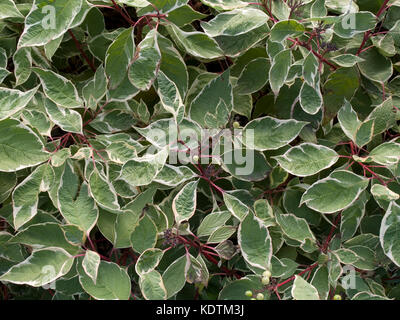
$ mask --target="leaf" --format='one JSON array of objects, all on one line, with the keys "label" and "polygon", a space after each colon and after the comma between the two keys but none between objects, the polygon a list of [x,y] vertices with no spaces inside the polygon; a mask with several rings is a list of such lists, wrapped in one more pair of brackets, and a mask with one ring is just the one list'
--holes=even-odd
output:
[{"label": "leaf", "polygon": [[369,153],[367,158],[368,162],[372,161],[382,165],[387,166],[397,164],[400,160],[400,145],[399,143],[391,142],[386,142],[381,144],[375,148]]},{"label": "leaf", "polygon": [[161,274],[155,270],[153,270],[141,276],[139,280],[139,285],[142,292],[143,296],[146,300],[165,300],[167,296],[167,292],[165,287],[163,281]]},{"label": "leaf", "polygon": [[12,195],[13,201],[13,208],[14,228],[17,230],[36,215],[38,206],[40,192],[48,192],[54,180],[54,172],[51,166],[47,164],[44,164],[38,167],[15,188]]},{"label": "leaf", "polygon": [[295,139],[302,129],[307,123],[302,121],[298,121],[293,119],[285,120],[276,119],[268,116],[262,118],[258,118],[249,122],[243,129],[243,136],[242,140],[246,147],[260,151],[279,149],[290,142]]},{"label": "leaf", "polygon": [[222,56],[223,54],[222,50],[219,47],[215,40],[214,40],[203,33],[194,31],[195,32],[186,32],[171,24],[166,27],[171,37],[177,44],[179,46],[185,49],[186,52],[195,57],[203,59],[214,59]]},{"label": "leaf", "polygon": [[97,277],[100,264],[101,263],[99,254],[96,252],[90,250],[86,250],[84,258],[82,262],[82,266],[86,274],[93,280],[94,284],[96,284]]},{"label": "leaf", "polygon": [[248,3],[247,2],[243,2],[239,0],[227,0],[223,1],[213,0],[202,0],[201,2],[208,6],[217,10],[230,10],[244,7],[248,5]]},{"label": "leaf", "polygon": [[78,264],[79,281],[85,291],[97,300],[129,300],[131,289],[131,282],[129,277],[125,270],[121,268],[116,264],[111,262],[101,261],[98,268],[98,273],[96,283],[87,275],[83,268]]},{"label": "leaf", "polygon": [[269,82],[272,90],[276,97],[284,84],[289,73],[292,57],[291,50],[284,50],[276,54],[272,62],[271,68],[269,72]]},{"label": "leaf", "polygon": [[236,197],[225,192],[223,195],[223,199],[226,206],[231,214],[240,221],[241,221],[247,216],[249,212],[249,208],[242,202],[237,198]]},{"label": "leaf", "polygon": [[367,78],[373,81],[381,82],[385,82],[392,76],[393,72],[393,68],[391,60],[383,56],[374,48],[363,52],[359,56],[365,61],[357,63],[361,74]]},{"label": "leaf", "polygon": [[288,20],[284,21],[281,21],[277,23],[272,27],[271,32],[270,40],[274,42],[281,42],[289,37],[293,36],[294,37],[299,36],[305,31],[305,27],[302,24],[295,20]]},{"label": "leaf", "polygon": [[167,291],[167,300],[173,296],[179,292],[184,286],[186,282],[187,263],[186,255],[182,256],[171,263],[163,273],[162,278],[165,287]]},{"label": "leaf", "polygon": [[26,17],[24,30],[19,40],[18,47],[36,46],[40,46],[44,45],[50,41],[58,38],[67,31],[74,21],[74,19],[79,13],[83,4],[82,0],[70,0],[54,2],[50,0],[35,0],[29,13]]},{"label": "leaf", "polygon": [[398,234],[400,219],[400,206],[396,203],[392,201],[389,206],[382,220],[379,235],[380,242],[386,256],[390,258],[397,266],[400,266],[400,243],[399,239]]},{"label": "leaf", "polygon": [[0,5],[0,19],[13,18],[23,18],[23,16],[17,8],[13,0],[4,0]]},{"label": "leaf", "polygon": [[158,265],[160,262],[162,258],[164,253],[161,249],[156,248],[152,248],[146,250],[141,254],[136,263],[135,267],[136,273],[140,276],[141,276],[148,273],[153,271]]},{"label": "leaf", "polygon": [[197,230],[197,235],[198,237],[207,236],[211,235],[212,233],[222,226],[225,225],[226,222],[231,216],[230,212],[226,211],[221,211],[223,212],[217,212],[209,214],[203,219],[199,226]]},{"label": "leaf", "polygon": [[13,266],[4,274],[0,277],[0,281],[7,281],[16,284],[26,284],[35,287],[39,287],[50,283],[66,274],[70,269],[74,260],[65,250],[58,248],[54,248],[50,249],[42,249],[33,251],[31,255],[24,261]]},{"label": "leaf", "polygon": [[301,89],[300,94],[300,99],[299,99],[302,109],[309,114],[315,115],[321,108],[323,104],[323,100],[321,92],[320,93],[319,82],[318,84],[318,88],[315,88],[304,82]]},{"label": "leaf", "polygon": [[115,190],[112,184],[108,180],[105,176],[96,169],[91,173],[89,180],[89,185],[90,193],[93,198],[99,206],[103,208],[112,212],[120,212],[120,206],[118,202],[118,198]]},{"label": "leaf", "polygon": [[400,195],[392,191],[388,188],[382,185],[378,184],[374,184],[371,188],[371,193],[376,200],[386,201],[390,202],[391,201],[395,201],[399,199],[400,197]]},{"label": "leaf", "polygon": [[106,53],[105,64],[105,72],[109,78],[111,88],[116,88],[123,80],[127,72],[121,72],[121,70],[127,70],[130,63],[133,58],[135,50],[134,36],[134,32],[133,28],[129,28],[121,32],[111,44],[108,48]]},{"label": "leaf", "polygon": [[26,107],[26,106],[31,100],[37,91],[38,87],[28,91],[24,92],[18,90],[5,88],[0,87],[0,120],[6,119]]},{"label": "leaf", "polygon": [[294,299],[297,300],[320,300],[319,297],[317,289],[312,285],[306,281],[300,276],[296,275],[295,278],[292,288],[291,293]]},{"label": "leaf", "polygon": [[189,117],[196,122],[201,125],[207,127],[206,118],[206,114],[215,114],[215,106],[219,105],[221,101],[225,104],[226,108],[226,112],[221,115],[221,117],[226,117],[224,124],[228,121],[227,117],[231,111],[233,106],[232,107],[233,97],[232,86],[229,80],[230,73],[229,69],[216,78],[212,79],[198,94],[192,101],[189,107]]},{"label": "leaf", "polygon": [[310,143],[303,143],[290,149],[283,155],[274,157],[282,168],[291,174],[302,177],[313,175],[325,169],[330,167],[338,161],[339,157],[335,151],[327,147]]},{"label": "leaf", "polygon": [[80,250],[79,246],[74,245],[70,243],[66,237],[65,232],[60,224],[52,222],[45,222],[31,225],[22,230],[15,235],[8,243],[17,243],[24,244],[30,246],[35,249],[41,249],[44,247],[51,247],[62,248],[70,254],[76,254]]},{"label": "leaf", "polygon": [[121,174],[119,178],[127,183],[132,186],[142,186],[150,184],[156,177],[163,167],[165,162],[168,155],[165,148],[156,154],[152,155],[147,155],[140,158],[133,159],[125,163],[121,170]]},{"label": "leaf", "polygon": [[249,62],[245,67],[239,77],[237,83],[236,87],[234,88],[237,93],[241,95],[250,94],[256,92],[264,87],[268,80],[268,73],[270,68],[270,64],[267,58],[258,58]]},{"label": "leaf", "polygon": [[154,248],[157,240],[157,228],[154,222],[150,218],[146,213],[139,221],[139,223],[135,227],[131,235],[131,243],[133,248],[136,252],[141,253],[148,249]]},{"label": "leaf", "polygon": [[225,153],[221,156],[223,164],[224,169],[235,177],[241,180],[250,181],[259,181],[264,180],[267,176],[271,169],[270,165],[266,161],[265,157],[262,153],[253,150],[245,149],[235,149]]},{"label": "leaf", "polygon": [[129,67],[128,74],[130,82],[137,88],[143,91],[149,90],[154,81],[157,76],[160,64],[161,54],[160,50],[158,46],[157,35],[158,35],[156,30],[151,30],[141,42],[136,49],[134,57],[132,62]]},{"label": "leaf", "polygon": [[98,218],[99,212],[94,200],[90,194],[88,184],[84,181],[81,185],[79,179],[71,163],[67,162],[62,175],[60,185],[58,189],[58,207],[62,215],[68,223],[76,225],[88,234],[95,225]]},{"label": "leaf", "polygon": [[79,96],[77,90],[74,85],[71,81],[66,79],[62,76],[57,74],[53,71],[36,68],[31,68],[38,76],[41,82],[45,95],[52,101],[56,104],[61,107],[68,108],[78,108],[82,106],[82,101]]},{"label": "leaf", "polygon": [[76,111],[65,108],[59,107],[49,99],[45,99],[45,108],[48,115],[51,121],[52,121],[57,125],[63,130],[67,132],[80,133],[82,134],[82,129],[83,125],[81,115]]},{"label": "leaf", "polygon": [[270,235],[267,228],[263,224],[261,220],[255,217],[253,213],[249,213],[239,225],[238,234],[238,241],[243,257],[250,265],[266,270],[270,268],[272,252],[272,243]]},{"label": "leaf", "polygon": [[188,221],[194,214],[196,209],[197,201],[197,187],[199,180],[190,182],[183,187],[175,197],[172,204],[172,208],[175,216],[175,219],[178,225],[184,221]]},{"label": "leaf", "polygon": [[350,54],[342,54],[331,58],[331,62],[332,61],[342,67],[352,67],[356,64],[365,60],[363,59],[358,56]]},{"label": "leaf", "polygon": [[219,14],[213,19],[207,22],[201,22],[201,26],[207,35],[213,38],[220,36],[236,36],[247,33],[252,30],[256,29],[265,24],[269,19],[267,15],[262,11],[257,9],[251,8],[241,8],[226,12],[224,12]]},{"label": "leaf", "polygon": [[168,186],[175,187],[197,176],[189,167],[183,166],[174,166],[165,164],[161,171],[157,175],[154,180],[154,181]]},{"label": "leaf", "polygon": [[302,218],[297,217],[293,214],[288,213],[288,214],[276,214],[276,220],[279,225],[282,229],[285,235],[294,240],[296,240],[304,244],[308,238],[313,243],[315,243],[316,239],[309,226],[306,220]]},{"label": "leaf", "polygon": [[370,12],[357,12],[355,13],[350,13],[343,15],[341,20],[334,25],[333,29],[336,34],[340,37],[345,38],[353,38],[356,34],[364,32],[374,28],[376,24],[376,19],[375,15]]},{"label": "leaf", "polygon": [[14,71],[16,80],[16,86],[20,85],[26,82],[29,78],[31,74],[32,61],[31,52],[30,48],[20,48],[14,53],[13,58],[15,69]]},{"label": "leaf", "polygon": [[329,176],[314,183],[303,195],[301,200],[301,204],[304,203],[310,208],[322,213],[333,213],[348,207],[358,198],[362,191],[366,189],[369,183],[369,180],[348,171],[339,170],[332,172]]}]

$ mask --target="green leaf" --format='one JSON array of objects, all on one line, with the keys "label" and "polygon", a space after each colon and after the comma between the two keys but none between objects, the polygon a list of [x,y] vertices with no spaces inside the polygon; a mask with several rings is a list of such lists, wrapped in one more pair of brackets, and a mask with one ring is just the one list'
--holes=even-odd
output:
[{"label": "green leaf", "polygon": [[340,37],[345,38],[353,38],[356,34],[364,32],[374,28],[376,24],[376,16],[370,12],[357,12],[355,13],[350,13],[343,15],[341,20],[336,23],[333,28],[334,32]]},{"label": "green leaf", "polygon": [[18,121],[9,119],[0,121],[0,148],[4,151],[0,153],[0,171],[7,172],[11,172],[35,166],[45,161],[49,158],[49,154],[43,151],[44,146],[42,142],[36,134],[29,128]]},{"label": "green leaf", "polygon": [[282,168],[291,174],[302,177],[313,175],[325,169],[330,167],[338,161],[339,157],[335,151],[327,147],[310,143],[303,143],[290,149],[283,155],[274,157]]},{"label": "green leaf", "polygon": [[119,178],[127,183],[132,186],[142,186],[150,184],[156,177],[163,167],[165,162],[168,155],[167,151],[164,149],[156,154],[152,155],[146,155],[140,158],[133,159],[125,163],[121,170],[121,174]]},{"label": "green leaf", "polygon": [[393,165],[397,164],[400,160],[400,145],[399,143],[391,142],[386,142],[381,144],[375,148],[368,154],[367,158],[368,162],[372,161],[385,166]]},{"label": "green leaf", "polygon": [[78,94],[77,90],[74,85],[71,81],[58,74],[54,72],[49,70],[45,70],[37,68],[31,68],[38,76],[41,82],[45,95],[52,101],[56,104],[61,107],[70,108],[77,108],[82,107],[83,103]]},{"label": "green leaf", "polygon": [[392,191],[388,188],[385,186],[378,184],[374,184],[371,188],[371,193],[376,200],[386,201],[390,202],[391,201],[395,201],[399,199],[400,197],[400,195]]},{"label": "green leaf", "polygon": [[217,212],[209,214],[203,219],[197,230],[197,235],[198,237],[207,236],[211,235],[211,234],[226,223],[231,216],[230,212],[226,211],[221,211],[223,212]]},{"label": "green leaf", "polygon": [[229,113],[231,112],[232,108],[233,97],[232,86],[229,80],[230,73],[229,69],[216,78],[212,79],[198,94],[192,101],[189,107],[189,114],[190,118],[198,123],[203,126],[207,127],[206,118],[208,114],[215,114],[215,106],[219,105],[221,101],[225,104],[226,108],[227,108],[224,114],[221,115],[221,117],[225,117],[224,124],[226,124],[228,120]]},{"label": "green leaf", "polygon": [[82,0],[69,0],[56,2],[49,0],[35,0],[30,11],[25,20],[25,27],[18,44],[19,47],[36,46],[46,45],[50,41],[58,38],[67,31],[74,21],[74,18],[80,13],[83,2]]},{"label": "green leaf", "polygon": [[133,28],[129,28],[122,31],[111,44],[108,48],[106,53],[105,64],[105,71],[109,78],[110,82],[110,86],[113,88],[117,87],[122,81],[127,73],[120,70],[126,71],[134,55],[135,47],[134,38],[133,40],[134,32]]},{"label": "green leaf", "polygon": [[13,115],[19,111],[26,107],[26,106],[31,100],[37,91],[38,87],[28,91],[24,92],[18,90],[5,88],[0,87],[0,120],[3,120]]},{"label": "green leaf", "polygon": [[266,270],[270,268],[272,253],[272,241],[268,229],[264,226],[262,221],[259,218],[255,217],[253,213],[249,213],[239,225],[238,234],[238,242],[244,259],[252,266]]},{"label": "green leaf", "polygon": [[223,199],[226,206],[231,214],[240,221],[241,221],[248,215],[249,211],[249,209],[244,203],[234,196],[230,194],[225,192],[223,195]]},{"label": "green leaf", "polygon": [[79,251],[79,247],[71,244],[66,237],[65,232],[60,224],[52,222],[46,222],[44,223],[34,224],[29,226],[16,234],[9,242],[12,243],[19,243],[24,244],[36,249],[40,249],[44,247],[54,247],[61,248],[65,250],[71,254],[75,254]]},{"label": "green leaf", "polygon": [[256,92],[264,87],[268,80],[268,73],[270,68],[270,64],[268,59],[264,58],[258,58],[249,62],[245,67],[239,77],[235,88],[235,92],[241,95],[250,94]]},{"label": "green leaf", "polygon": [[67,108],[59,107],[55,103],[48,99],[45,99],[45,108],[48,115],[51,121],[52,121],[57,125],[63,130],[67,132],[80,133],[82,134],[82,129],[83,125],[81,115],[77,111],[68,109]]},{"label": "green leaf", "polygon": [[310,187],[307,190],[303,195],[301,200],[301,204],[305,203],[310,208],[322,213],[333,213],[346,208],[350,206],[368,186],[369,182],[368,178],[361,177],[351,172],[340,170],[332,173],[327,177],[316,182]]},{"label": "green leaf", "polygon": [[23,16],[17,8],[13,0],[4,0],[0,5],[0,19],[13,18],[23,18]]},{"label": "green leaf", "polygon": [[316,241],[315,237],[310,228],[306,220],[302,218],[297,217],[293,214],[288,213],[288,214],[276,214],[276,220],[279,225],[286,236],[287,236],[291,239],[296,240],[304,244],[308,238],[313,244]]},{"label": "green leaf", "polygon": [[72,266],[74,259],[65,250],[58,248],[54,248],[50,249],[42,249],[33,251],[31,255],[24,261],[11,267],[7,272],[0,277],[0,281],[7,281],[16,284],[26,284],[35,287],[39,287],[50,283],[68,273]]},{"label": "green leaf", "polygon": [[136,263],[135,267],[136,273],[140,276],[142,276],[148,273],[153,271],[158,265],[160,262],[162,258],[164,253],[161,249],[156,248],[152,248],[146,250],[141,254]]},{"label": "green leaf", "polygon": [[393,66],[391,60],[383,56],[374,48],[368,50],[363,52],[359,56],[365,61],[357,63],[361,74],[367,78],[373,81],[381,82],[385,82],[392,76],[393,72]]},{"label": "green leaf", "polygon": [[259,181],[264,180],[267,176],[271,169],[270,165],[266,161],[265,157],[262,153],[253,150],[245,149],[235,149],[225,153],[221,156],[223,163],[223,168],[235,177],[241,180],[248,181]]},{"label": "green leaf", "polygon": [[97,300],[129,300],[131,289],[131,282],[129,277],[125,270],[121,268],[116,264],[111,262],[101,261],[99,265],[96,284],[78,263],[79,281],[85,291]]},{"label": "green leaf", "polygon": [[166,27],[171,37],[177,44],[179,46],[185,49],[186,52],[195,57],[203,59],[214,59],[222,56],[223,54],[216,41],[209,37],[205,34],[197,31],[191,32],[187,32],[183,31],[176,26],[172,24]]},{"label": "green leaf", "polygon": [[154,180],[154,181],[168,186],[175,187],[197,176],[189,167],[183,166],[174,166],[165,164],[161,171],[157,175]]},{"label": "green leaf", "polygon": [[154,29],[152,29],[141,42],[136,49],[134,57],[132,62],[129,68],[128,73],[129,79],[134,86],[140,90],[145,91],[149,89],[157,76],[158,71],[160,65],[161,53],[159,48],[157,39],[158,35],[157,31]]},{"label": "green leaf", "polygon": [[300,276],[296,275],[295,278],[292,288],[291,293],[294,299],[297,300],[320,300],[317,289],[312,285],[306,281]]},{"label": "green leaf", "polygon": [[175,197],[172,204],[172,208],[175,216],[175,219],[178,225],[184,221],[188,221],[194,214],[196,209],[197,203],[197,187],[199,180],[190,182],[183,187]]},{"label": "green leaf", "polygon": [[305,29],[305,28],[302,24],[295,20],[287,20],[285,21],[281,21],[277,23],[272,27],[271,32],[270,40],[274,42],[281,42],[285,40],[289,37],[294,37],[299,36],[304,33]]},{"label": "green leaf", "polygon": [[131,235],[131,243],[134,250],[139,253],[143,253],[146,249],[154,248],[157,240],[157,228],[155,224],[148,215],[145,214],[139,221],[135,227]]},{"label": "green leaf", "polygon": [[307,122],[294,120],[295,119],[281,120],[267,116],[262,118],[258,118],[249,122],[244,128],[242,141],[246,146],[248,148],[262,151],[279,149],[295,139]]},{"label": "green leaf", "polygon": [[311,86],[306,82],[304,82],[300,91],[300,96],[299,98],[300,104],[303,110],[309,114],[315,115],[321,108],[323,104],[323,100],[321,92],[319,86],[319,82],[317,88]]},{"label": "green leaf", "polygon": [[99,212],[94,200],[90,194],[88,184],[84,182],[80,184],[79,178],[69,161],[65,166],[60,185],[58,189],[58,207],[62,215],[68,223],[76,225],[88,234],[95,225],[97,221]]},{"label": "green leaf", "polygon": [[382,220],[379,235],[380,242],[386,256],[390,258],[397,266],[400,266],[400,243],[398,235],[398,231],[400,227],[400,206],[396,203],[392,201],[389,206]]},{"label": "green leaf", "polygon": [[120,206],[118,202],[118,198],[115,190],[112,184],[108,180],[105,176],[96,169],[92,173],[90,176],[89,181],[90,194],[99,206],[103,208],[112,212],[120,212]]},{"label": "green leaf", "polygon": [[284,50],[276,54],[272,62],[271,68],[269,72],[269,80],[271,88],[276,97],[278,95],[280,90],[284,84],[289,73],[290,68],[291,64],[292,56],[291,50],[287,49],[289,50]]},{"label": "green leaf", "polygon": [[186,275],[188,262],[185,254],[183,256],[179,258],[172,262],[164,272],[162,278],[164,285],[167,291],[167,300],[173,296],[179,292],[184,286],[186,282]]},{"label": "green leaf", "polygon": [[100,262],[100,257],[98,253],[90,250],[86,250],[84,258],[82,262],[82,267],[87,275],[93,280],[94,284],[96,284],[97,277],[98,275],[98,271],[101,261]]},{"label": "green leaf", "polygon": [[238,0],[226,0],[222,1],[216,0],[201,0],[201,2],[205,4],[205,5],[220,11],[227,10],[231,10],[235,9],[242,8],[248,5],[248,4],[249,3]]},{"label": "green leaf", "polygon": [[163,281],[161,274],[155,270],[153,270],[141,276],[139,280],[139,285],[144,298],[147,300],[165,300],[167,296],[167,292],[165,287]]},{"label": "green leaf", "polygon": [[357,56],[350,54],[342,54],[331,58],[330,60],[342,67],[352,67],[358,63],[364,61],[364,59],[363,59],[358,56]]},{"label": "green leaf", "polygon": [[13,208],[14,226],[16,230],[33,218],[36,215],[38,206],[40,192],[48,192],[54,180],[54,172],[52,167],[48,164],[44,164],[38,167],[15,188],[12,195],[13,201]]},{"label": "green leaf", "polygon": [[32,61],[31,52],[30,48],[21,48],[17,50],[13,56],[13,60],[15,68],[14,72],[15,74],[16,82],[16,86],[20,85],[26,82],[29,78],[31,74]]},{"label": "green leaf", "polygon": [[262,11],[257,9],[251,8],[240,8],[232,11],[224,12],[219,14],[213,19],[208,22],[201,22],[201,26],[207,35],[213,38],[220,36],[236,36],[247,33],[267,23],[269,17]]}]

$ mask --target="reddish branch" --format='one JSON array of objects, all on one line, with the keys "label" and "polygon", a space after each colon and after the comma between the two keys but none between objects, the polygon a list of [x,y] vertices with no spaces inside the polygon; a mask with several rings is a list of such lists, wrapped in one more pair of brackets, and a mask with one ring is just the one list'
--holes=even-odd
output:
[{"label": "reddish branch", "polygon": [[96,72],[96,69],[93,63],[88,57],[82,48],[81,44],[80,43],[75,36],[71,30],[68,30],[68,31],[72,38],[75,44],[75,45],[80,52],[82,56],[89,66],[93,71],[94,72]]}]

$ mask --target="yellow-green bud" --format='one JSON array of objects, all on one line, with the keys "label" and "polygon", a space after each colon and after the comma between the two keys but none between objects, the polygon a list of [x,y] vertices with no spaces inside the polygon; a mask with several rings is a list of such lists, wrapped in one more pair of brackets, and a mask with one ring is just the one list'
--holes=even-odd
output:
[{"label": "yellow-green bud", "polygon": [[342,300],[342,296],[338,294],[334,296],[333,299],[334,300]]},{"label": "yellow-green bud", "polygon": [[249,290],[245,292],[245,295],[248,297],[252,297],[253,295],[252,291]]},{"label": "yellow-green bud", "polygon": [[239,122],[235,121],[234,123],[233,121],[233,128],[237,129],[241,127]]},{"label": "yellow-green bud", "polygon": [[262,293],[258,293],[256,297],[257,300],[264,300],[264,295]]},{"label": "yellow-green bud", "polygon": [[264,271],[262,275],[264,276],[262,277],[268,277],[269,279],[272,275],[270,271],[269,270],[265,270],[267,271]]},{"label": "yellow-green bud", "polygon": [[199,160],[199,156],[195,155],[193,157],[193,161],[197,163]]},{"label": "yellow-green bud", "polygon": [[263,285],[268,285],[270,282],[270,278],[268,277],[263,277],[261,282],[262,282]]}]

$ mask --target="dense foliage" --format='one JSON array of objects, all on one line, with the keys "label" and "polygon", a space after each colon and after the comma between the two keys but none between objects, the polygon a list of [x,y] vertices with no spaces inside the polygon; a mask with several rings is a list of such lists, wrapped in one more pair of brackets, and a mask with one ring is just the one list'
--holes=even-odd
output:
[{"label": "dense foliage", "polygon": [[298,299],[350,299],[400,299],[400,125],[400,0],[263,0],[259,3],[231,0],[0,0],[0,298],[5,299]]}]

